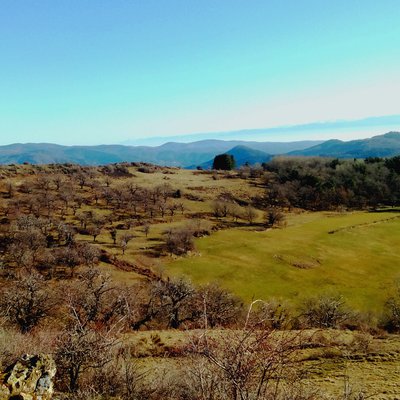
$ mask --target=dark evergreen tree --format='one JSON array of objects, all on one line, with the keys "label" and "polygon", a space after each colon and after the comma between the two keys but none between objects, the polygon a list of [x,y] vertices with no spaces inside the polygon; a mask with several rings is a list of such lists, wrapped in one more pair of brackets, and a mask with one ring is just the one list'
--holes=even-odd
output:
[{"label": "dark evergreen tree", "polygon": [[390,158],[385,161],[385,165],[389,170],[394,172],[398,174],[400,174],[400,156],[396,156],[391,158]]},{"label": "dark evergreen tree", "polygon": [[217,155],[214,159],[212,168],[216,170],[231,170],[235,168],[235,160],[233,155],[231,155],[224,153],[226,154],[221,154]]}]

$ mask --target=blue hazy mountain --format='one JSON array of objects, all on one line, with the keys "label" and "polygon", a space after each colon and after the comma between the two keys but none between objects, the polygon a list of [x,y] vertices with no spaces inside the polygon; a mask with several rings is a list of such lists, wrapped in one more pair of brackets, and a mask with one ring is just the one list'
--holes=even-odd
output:
[{"label": "blue hazy mountain", "polygon": [[[266,152],[250,148],[250,147],[242,145],[238,145],[231,149],[226,152],[226,154],[232,155],[235,160],[236,167],[242,166],[246,164],[250,165],[261,164],[270,161],[273,157],[273,155],[266,153]],[[206,169],[210,169],[213,164],[213,159],[211,159],[206,162],[200,165],[201,168]]]},{"label": "blue hazy mountain", "polygon": [[335,140],[330,140],[306,149],[289,152],[288,155],[307,156],[319,156],[326,157],[349,158],[383,157],[390,157],[400,154],[400,132],[389,132],[383,135],[380,135],[367,139],[347,141]]}]

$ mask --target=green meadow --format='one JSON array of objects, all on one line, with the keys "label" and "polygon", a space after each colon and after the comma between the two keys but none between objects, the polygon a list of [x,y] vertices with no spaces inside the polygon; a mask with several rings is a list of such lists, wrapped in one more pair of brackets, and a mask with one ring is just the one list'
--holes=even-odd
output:
[{"label": "green meadow", "polygon": [[205,283],[214,281],[238,295],[247,302],[257,298],[267,299],[274,298],[289,300],[295,304],[301,302],[304,298],[326,292],[342,294],[350,306],[361,311],[379,311],[400,277],[400,213],[383,212],[321,213],[314,212],[289,215],[284,227],[266,230],[251,230],[244,228],[237,228],[219,231],[196,241],[196,251],[194,255],[171,260],[167,262],[166,273],[171,276],[186,276],[195,283]]}]

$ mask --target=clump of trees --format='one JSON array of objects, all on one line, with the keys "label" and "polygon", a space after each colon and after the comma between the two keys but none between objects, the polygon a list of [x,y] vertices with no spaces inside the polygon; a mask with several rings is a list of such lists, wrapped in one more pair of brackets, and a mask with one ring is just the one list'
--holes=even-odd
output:
[{"label": "clump of trees", "polygon": [[263,165],[265,172],[264,180],[267,188],[265,201],[267,205],[287,208],[296,207],[311,210],[335,209],[339,207],[360,208],[370,207],[374,208],[380,205],[394,206],[400,204],[400,176],[398,166],[399,162],[397,157],[387,159],[371,158],[364,160],[346,160],[319,158],[297,158],[279,157]]},{"label": "clump of trees", "polygon": [[185,226],[180,228],[170,229],[165,232],[165,239],[166,247],[168,251],[171,255],[174,254],[179,255],[186,254],[190,251],[194,250],[195,246],[194,245],[194,239],[193,230],[189,226]]}]

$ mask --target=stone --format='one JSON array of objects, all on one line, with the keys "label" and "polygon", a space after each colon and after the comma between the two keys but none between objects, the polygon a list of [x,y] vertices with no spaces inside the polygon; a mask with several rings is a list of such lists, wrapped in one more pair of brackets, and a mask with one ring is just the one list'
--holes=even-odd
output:
[{"label": "stone", "polygon": [[0,389],[0,400],[51,400],[53,393],[53,384],[52,380],[56,372],[55,362],[50,355],[41,354],[39,355],[25,355],[7,368],[1,376]]}]

